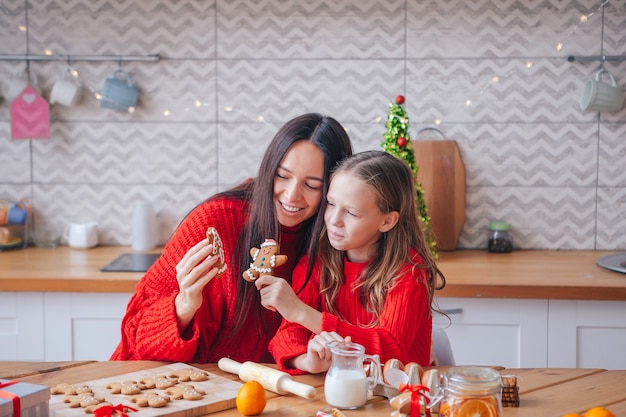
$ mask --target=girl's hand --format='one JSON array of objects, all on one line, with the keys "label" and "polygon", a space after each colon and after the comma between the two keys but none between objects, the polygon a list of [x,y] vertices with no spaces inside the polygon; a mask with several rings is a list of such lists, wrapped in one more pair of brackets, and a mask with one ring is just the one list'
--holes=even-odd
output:
[{"label": "girl's hand", "polygon": [[309,341],[307,347],[307,353],[294,359],[294,366],[302,370],[312,373],[319,373],[327,371],[329,369],[332,359],[332,352],[327,346],[328,343],[336,341],[339,342],[348,342],[352,339],[349,337],[345,338],[345,339],[335,332],[322,332]]},{"label": "girl's hand", "polygon": [[255,280],[255,285],[260,292],[261,298],[261,304],[266,308],[274,312],[278,311],[287,321],[295,321],[299,313],[308,306],[299,299],[288,282],[282,278],[271,276],[262,276]]},{"label": "girl's hand", "polygon": [[177,278],[180,291],[175,299],[175,303],[176,313],[178,320],[179,331],[183,331],[191,321],[196,312],[201,305],[203,300],[202,291],[204,287],[216,276],[218,271],[215,264],[219,258],[218,255],[207,257],[214,247],[208,244],[208,240],[204,239],[190,249],[184,256],[176,266]]}]

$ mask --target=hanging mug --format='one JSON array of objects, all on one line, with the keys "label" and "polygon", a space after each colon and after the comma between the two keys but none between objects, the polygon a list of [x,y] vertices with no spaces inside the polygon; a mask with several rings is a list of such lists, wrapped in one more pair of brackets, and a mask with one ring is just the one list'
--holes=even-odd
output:
[{"label": "hanging mug", "polygon": [[112,76],[106,79],[101,92],[100,107],[110,108],[112,109],[124,111],[131,111],[130,109],[135,107],[137,102],[139,93],[135,86],[134,86],[129,73],[120,69],[119,69],[114,72]]},{"label": "hanging mug", "polygon": [[29,70],[19,72],[14,78],[9,81],[8,90],[5,96],[8,103],[12,102],[23,92],[26,87],[30,85],[39,93],[41,93],[37,85],[37,78],[35,74],[30,72]]},{"label": "hanging mug", "polygon": [[66,106],[72,106],[78,103],[82,92],[82,87],[76,83],[73,77],[68,77],[66,73],[63,77],[59,78],[54,84],[50,94],[50,104],[54,104],[57,103]]},{"label": "hanging mug", "polygon": [[[583,91],[580,104],[583,111],[608,112],[615,112],[621,110],[624,100],[624,92],[618,88],[614,77],[608,70],[602,68],[596,72],[595,77],[586,81]],[[602,75],[607,75],[610,79],[610,83],[602,81]]]}]

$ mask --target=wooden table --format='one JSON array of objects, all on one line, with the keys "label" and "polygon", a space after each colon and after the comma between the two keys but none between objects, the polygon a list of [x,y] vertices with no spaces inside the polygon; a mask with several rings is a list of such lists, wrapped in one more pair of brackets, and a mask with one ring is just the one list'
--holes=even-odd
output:
[{"label": "wooden table", "polygon": [[[499,371],[504,375],[517,375],[520,389],[521,407],[504,407],[502,417],[559,417],[568,412],[583,412],[594,406],[606,406],[617,416],[626,416],[626,370],[610,371],[599,369],[557,368],[553,369],[544,368],[540,369],[506,369]],[[148,369],[164,365],[165,362],[139,361],[127,362],[99,362],[85,363],[45,373],[39,373],[16,378],[21,381],[54,386],[60,383],[76,383]],[[317,387],[318,394],[312,401],[291,395],[281,396],[268,391],[268,402],[262,416],[267,417],[314,416],[318,410],[328,410],[323,393],[324,375],[307,375],[295,377],[297,380]],[[384,397],[372,397],[362,409],[345,411],[346,417],[388,417],[392,410]],[[223,373],[215,364],[192,364],[192,365],[237,381],[237,376]],[[216,417],[241,417],[235,408],[211,414]],[[0,378],[4,377],[1,370],[10,368],[0,362]],[[37,365],[26,365],[22,368],[37,368]],[[48,366],[39,364],[42,369]]]}]

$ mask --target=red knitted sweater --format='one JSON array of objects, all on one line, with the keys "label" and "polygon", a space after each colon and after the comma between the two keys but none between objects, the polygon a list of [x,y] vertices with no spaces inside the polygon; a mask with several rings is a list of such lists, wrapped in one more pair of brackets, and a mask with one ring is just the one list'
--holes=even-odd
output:
[{"label": "red knitted sweater", "polygon": [[[336,332],[343,337],[352,336],[352,341],[364,345],[366,354],[379,354],[382,363],[392,358],[397,358],[404,363],[415,362],[423,366],[429,365],[430,357],[432,323],[425,284],[427,280],[426,270],[415,268],[415,275],[408,264],[402,269],[401,275],[386,296],[383,311],[379,318],[379,324],[374,327],[361,327],[373,319],[374,315],[361,306],[358,294],[350,290],[368,263],[352,263],[345,259],[344,264],[345,282],[342,286],[335,303],[339,312],[346,320],[342,320],[327,312],[319,291],[319,268],[316,269],[312,277],[304,289],[298,293],[298,297],[308,305],[322,312],[322,331]],[[299,324],[283,321],[277,333],[270,343],[270,351],[281,369],[291,374],[302,374],[300,370],[286,367],[286,361],[307,352],[308,341],[315,335]],[[293,273],[292,286],[297,293],[303,285],[306,269],[306,260],[304,257]]]},{"label": "red knitted sweater", "polygon": [[[129,302],[122,324],[122,340],[112,355],[110,360],[156,360],[206,363],[215,362],[226,356],[238,361],[252,361],[271,362],[267,344],[279,326],[280,320],[276,320],[267,334],[259,335],[251,315],[237,334],[230,336],[230,330],[234,328],[238,314],[235,310],[235,298],[237,286],[245,283],[236,265],[231,265],[230,259],[238,238],[248,217],[246,202],[223,198],[200,204],[185,218],[165,247],[162,254],[139,282],[136,291]],[[203,290],[204,299],[192,322],[182,336],[178,331],[174,300],[179,291],[175,267],[189,249],[203,239],[209,226],[216,228],[222,240],[228,265],[226,272],[219,278],[213,279]],[[293,230],[283,230],[279,239],[282,254],[288,255],[288,262],[275,270],[275,275],[290,280],[292,271],[297,261],[296,257],[303,243],[303,229]],[[271,323],[277,313],[263,309],[261,321]]]}]

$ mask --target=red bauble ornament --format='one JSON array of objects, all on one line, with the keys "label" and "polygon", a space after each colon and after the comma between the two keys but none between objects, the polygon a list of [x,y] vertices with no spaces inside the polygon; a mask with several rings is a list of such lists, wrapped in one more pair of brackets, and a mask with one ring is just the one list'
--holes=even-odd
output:
[{"label": "red bauble ornament", "polygon": [[402,105],[405,101],[405,100],[404,96],[400,95],[398,95],[395,100],[398,105]]},{"label": "red bauble ornament", "polygon": [[402,148],[404,148],[407,144],[407,139],[403,137],[399,137],[397,140],[397,145]]}]

